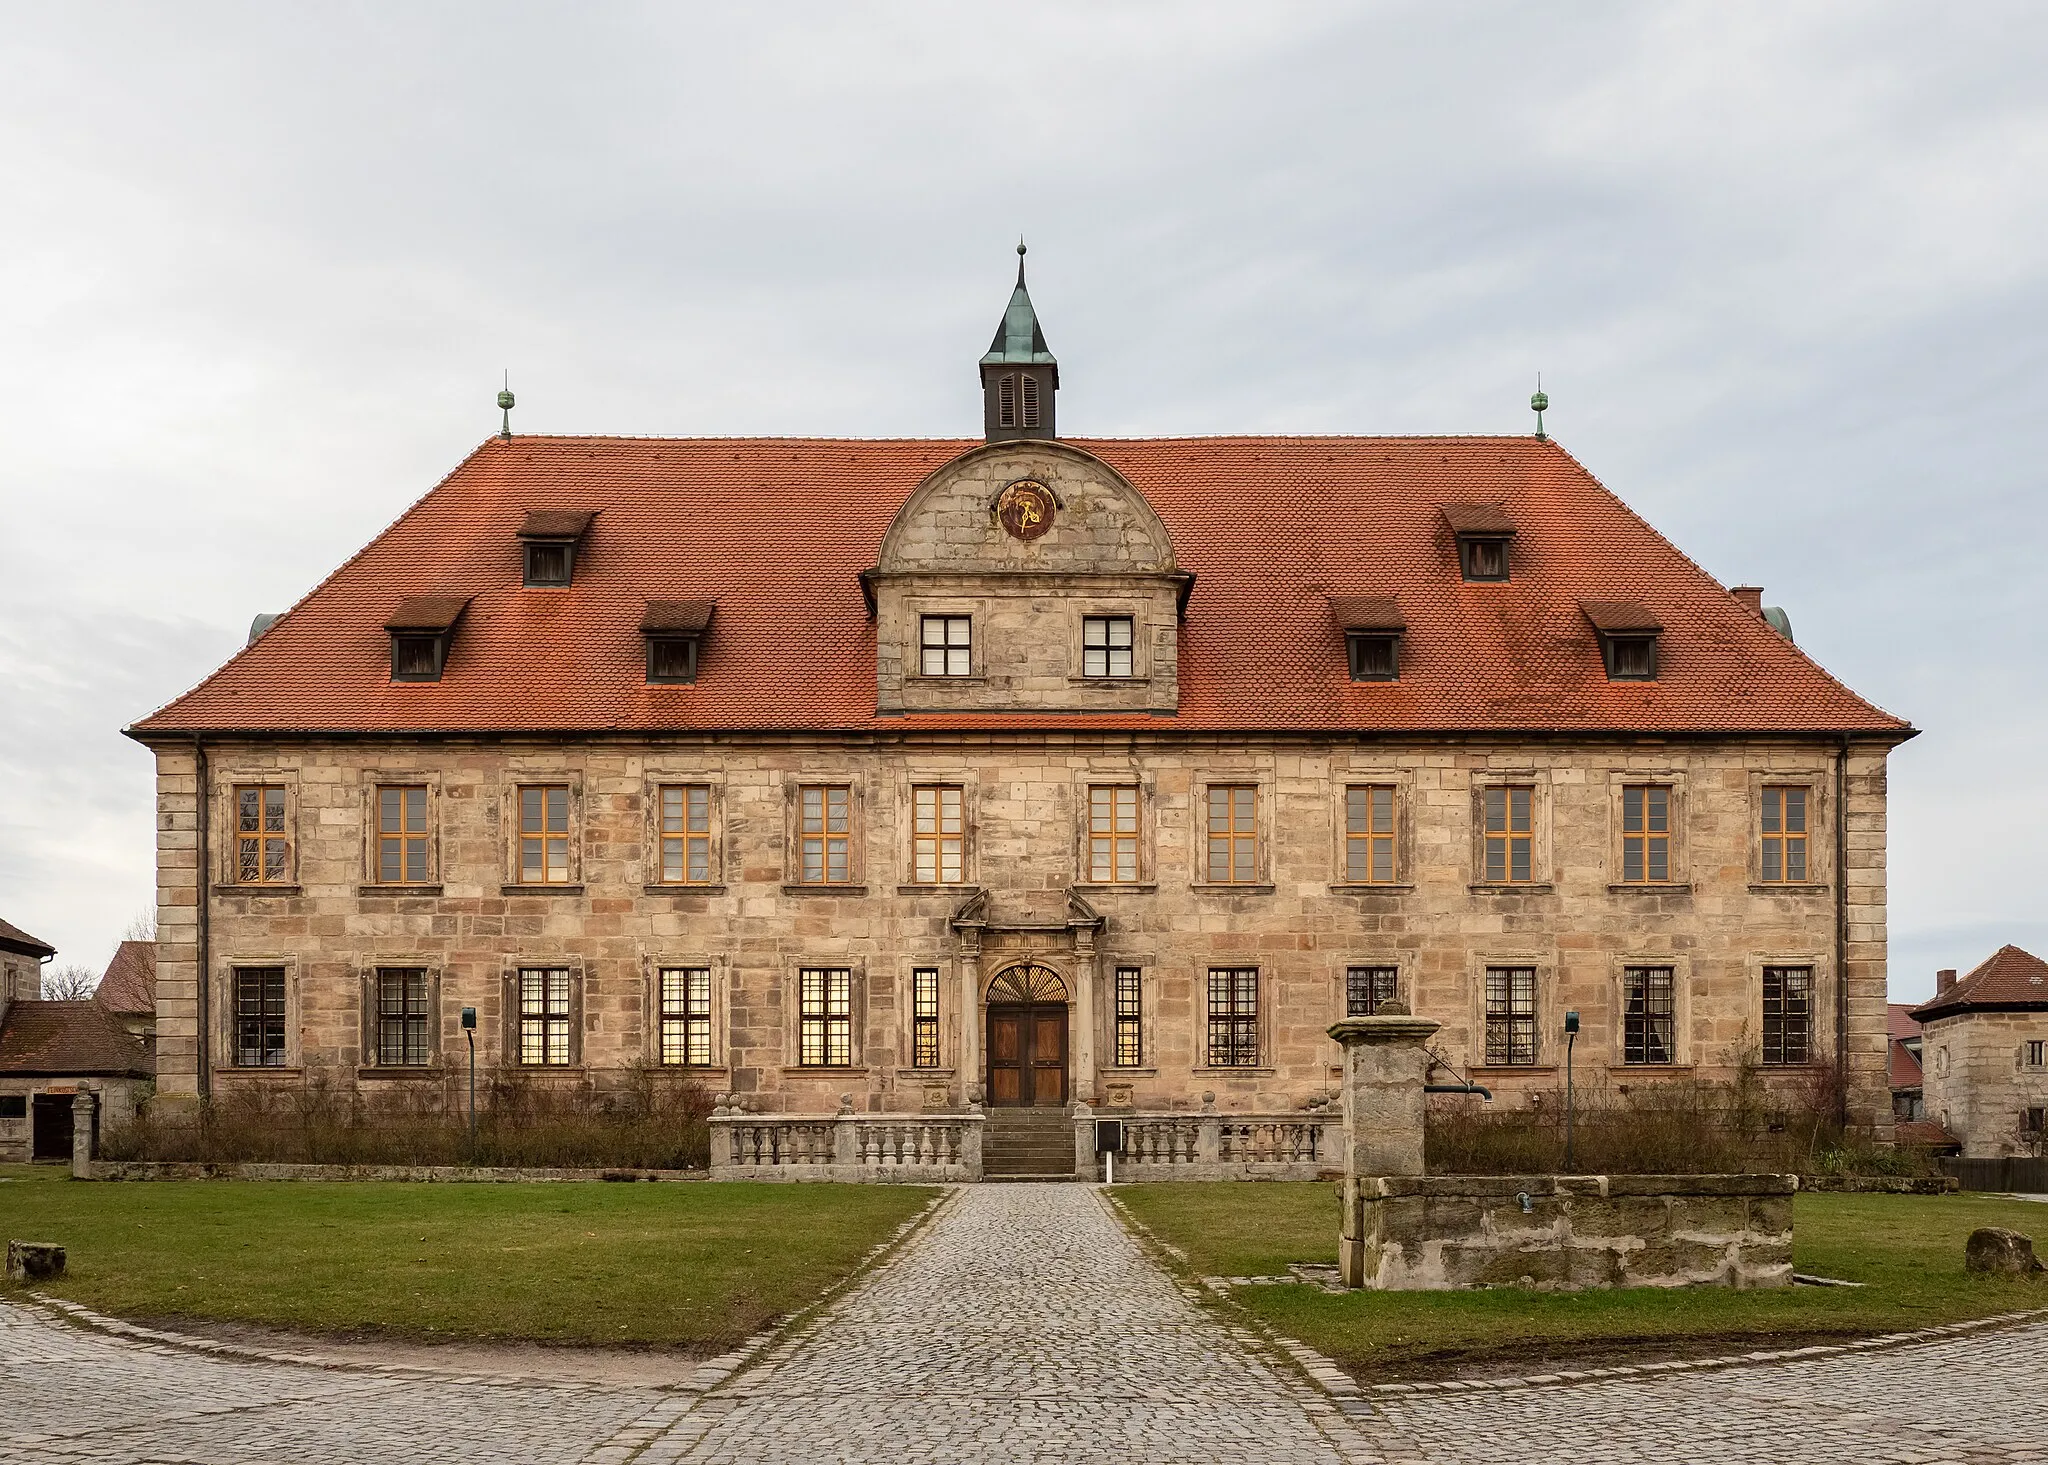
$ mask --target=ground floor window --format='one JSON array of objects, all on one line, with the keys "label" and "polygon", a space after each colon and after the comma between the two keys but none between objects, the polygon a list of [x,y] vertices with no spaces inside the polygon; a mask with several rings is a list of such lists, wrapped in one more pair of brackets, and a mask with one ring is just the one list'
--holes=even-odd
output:
[{"label": "ground floor window", "polygon": [[1136,967],[1116,968],[1114,980],[1114,1065],[1120,1067],[1141,1067],[1145,1058],[1142,1025],[1142,970]]},{"label": "ground floor window", "polygon": [[912,1065],[918,1068],[936,1068],[940,1066],[939,1021],[939,971],[932,968],[917,968],[912,975],[913,1030],[912,1035]]},{"label": "ground floor window", "polygon": [[532,1066],[568,1066],[572,1061],[572,1030],[571,1017],[572,973],[566,969],[522,969],[519,974],[519,1063]]},{"label": "ground floor window", "polygon": [[659,972],[660,1024],[660,1058],[663,1065],[705,1067],[712,1065],[711,971],[707,968],[666,968]]},{"label": "ground floor window", "polygon": [[1370,1016],[1378,1012],[1382,1004],[1396,998],[1398,968],[1388,966],[1357,966],[1346,969],[1346,1017]]},{"label": "ground floor window", "polygon": [[377,974],[376,1061],[381,1066],[419,1066],[430,1062],[430,1021],[427,971],[419,969],[380,969]]},{"label": "ground floor window", "polygon": [[847,969],[811,969],[800,970],[799,1063],[804,1066],[850,1066],[852,1062],[851,1033],[851,971]]},{"label": "ground floor window", "polygon": [[242,1067],[283,1066],[286,1061],[286,975],[284,967],[237,968],[233,974],[235,1027],[235,1063]]},{"label": "ground floor window", "polygon": [[1766,966],[1762,976],[1762,1062],[1767,1065],[1798,1065],[1810,1062],[1812,1019],[1812,969],[1804,966]]},{"label": "ground floor window", "polygon": [[1535,1004],[1536,973],[1532,967],[1498,967],[1487,969],[1485,981],[1486,1016],[1485,1039],[1488,1066],[1534,1065],[1536,1059]]},{"label": "ground floor window", "polygon": [[1257,1066],[1259,1059],[1258,1024],[1258,972],[1256,968],[1210,969],[1208,981],[1208,1065],[1212,1067]]},{"label": "ground floor window", "polygon": [[1624,972],[1624,1061],[1629,1064],[1668,1064],[1673,1062],[1674,988],[1673,969],[1664,967],[1630,967]]}]

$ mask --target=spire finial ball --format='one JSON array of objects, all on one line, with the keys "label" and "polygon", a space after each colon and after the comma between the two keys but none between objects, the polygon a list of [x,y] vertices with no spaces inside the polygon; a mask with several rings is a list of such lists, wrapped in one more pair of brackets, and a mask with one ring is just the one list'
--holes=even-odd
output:
[{"label": "spire finial ball", "polygon": [[507,388],[498,392],[496,400],[501,409],[509,409],[516,405],[514,394]]},{"label": "spire finial ball", "polygon": [[1531,396],[1530,403],[1532,410],[1540,413],[1548,409],[1549,403],[1547,394],[1539,390]]},{"label": "spire finial ball", "polygon": [[1015,251],[1021,256],[1027,254],[1027,248],[1023,238],[1020,234],[1020,239]]}]

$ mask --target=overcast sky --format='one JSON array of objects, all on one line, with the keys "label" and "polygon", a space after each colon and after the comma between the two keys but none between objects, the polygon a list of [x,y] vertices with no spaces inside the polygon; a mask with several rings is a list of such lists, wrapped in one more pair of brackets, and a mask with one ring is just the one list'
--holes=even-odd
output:
[{"label": "overcast sky", "polygon": [[1062,369],[1061,424],[1073,433],[1524,433],[1539,368],[1558,439],[1723,582],[1762,582],[1811,652],[1855,689],[1925,730],[1891,764],[1892,991],[1907,999],[2011,940],[2048,955],[2048,649],[2041,423],[2048,386],[2048,8],[2038,4],[1506,4],[556,5],[185,4],[0,7],[0,581],[0,914],[96,969],[153,893],[152,759],[118,730],[193,684],[241,644],[251,615],[286,607],[494,431],[500,370],[511,368],[520,430],[609,434],[974,435],[979,427],[976,371],[1028,234],[1033,294]]}]

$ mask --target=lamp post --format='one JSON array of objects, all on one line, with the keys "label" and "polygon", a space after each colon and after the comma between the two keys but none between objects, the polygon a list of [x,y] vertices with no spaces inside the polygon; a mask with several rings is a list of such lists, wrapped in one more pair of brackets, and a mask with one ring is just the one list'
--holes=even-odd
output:
[{"label": "lamp post", "polygon": [[1573,1172],[1575,1099],[1573,1083],[1573,1049],[1580,1026],[1580,1015],[1575,1009],[1565,1012],[1564,1027],[1567,1044],[1567,1098],[1565,1136],[1564,1169],[1567,1174]]},{"label": "lamp post", "polygon": [[475,1047],[476,1011],[474,1007],[467,1006],[461,1009],[461,1024],[468,1042],[469,1056],[469,1094],[468,1109],[469,1153],[470,1163],[474,1165],[476,1156],[476,1056]]}]

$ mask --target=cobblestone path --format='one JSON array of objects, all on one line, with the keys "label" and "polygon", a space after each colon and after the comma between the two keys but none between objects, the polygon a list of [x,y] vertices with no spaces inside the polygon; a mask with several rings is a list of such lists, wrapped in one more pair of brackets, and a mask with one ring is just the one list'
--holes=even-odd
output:
[{"label": "cobblestone path", "polygon": [[80,1330],[30,1309],[0,1304],[0,1465],[444,1465],[611,1465],[984,1462],[1231,1462],[1360,1461],[1452,1465],[1568,1459],[1575,1465],[1654,1461],[1820,1465],[1824,1462],[2048,1462],[2048,1324],[1799,1361],[1551,1387],[1373,1398],[1369,1417],[1350,1417],[1251,1338],[1216,1321],[1148,1261],[1084,1185],[989,1185],[963,1188],[907,1247],[820,1316],[709,1393],[231,1359]]}]

